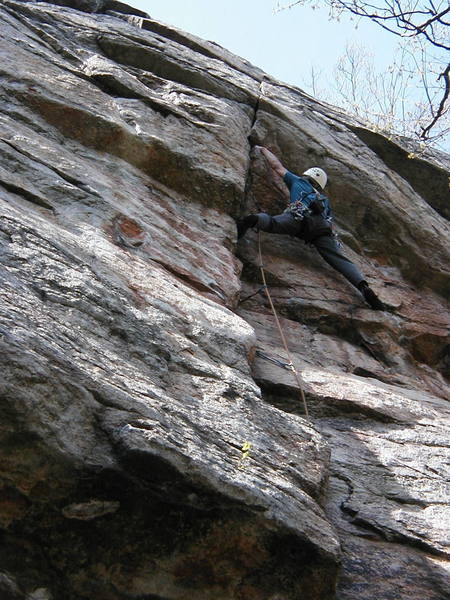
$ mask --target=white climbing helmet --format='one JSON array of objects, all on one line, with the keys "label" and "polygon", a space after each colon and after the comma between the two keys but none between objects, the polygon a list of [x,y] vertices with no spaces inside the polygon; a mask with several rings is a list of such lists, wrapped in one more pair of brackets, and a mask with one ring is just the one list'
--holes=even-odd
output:
[{"label": "white climbing helmet", "polygon": [[318,167],[313,167],[306,170],[303,174],[303,176],[309,177],[323,189],[325,188],[327,181],[327,175],[324,170]]}]

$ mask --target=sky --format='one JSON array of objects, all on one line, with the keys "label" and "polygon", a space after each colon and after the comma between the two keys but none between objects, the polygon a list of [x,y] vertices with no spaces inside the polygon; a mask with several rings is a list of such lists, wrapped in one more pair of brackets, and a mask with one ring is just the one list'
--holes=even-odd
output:
[{"label": "sky", "polygon": [[217,43],[260,68],[268,74],[284,82],[309,91],[311,66],[328,80],[332,75],[333,67],[343,53],[347,42],[360,44],[375,55],[377,66],[384,69],[391,62],[397,38],[372,22],[366,21],[355,22],[345,17],[339,22],[329,20],[327,11],[297,6],[287,10],[275,12],[277,5],[289,3],[273,0],[125,0],[128,4],[146,12],[153,18],[203,38]]}]

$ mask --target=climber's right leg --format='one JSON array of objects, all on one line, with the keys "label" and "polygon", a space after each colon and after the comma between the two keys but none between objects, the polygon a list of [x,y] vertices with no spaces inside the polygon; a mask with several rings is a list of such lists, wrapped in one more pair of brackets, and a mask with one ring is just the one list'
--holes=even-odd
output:
[{"label": "climber's right leg", "polygon": [[341,250],[340,245],[333,236],[322,236],[312,242],[325,261],[336,270],[342,274],[345,278],[359,290],[369,305],[376,310],[385,310],[385,307],[373,290],[369,286],[362,273],[352,261],[345,256]]}]

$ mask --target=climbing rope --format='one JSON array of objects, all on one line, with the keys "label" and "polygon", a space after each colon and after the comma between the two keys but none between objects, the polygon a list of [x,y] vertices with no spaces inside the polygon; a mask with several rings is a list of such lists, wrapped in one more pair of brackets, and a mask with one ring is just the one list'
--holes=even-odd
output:
[{"label": "climbing rope", "polygon": [[286,364],[286,368],[289,368],[294,374],[299,390],[301,399],[304,406],[306,418],[309,419],[309,414],[305,396],[300,378],[296,370],[292,360],[290,351],[275,308],[268,288],[263,265],[261,245],[261,232],[258,230],[258,246],[259,266],[261,273],[263,285],[263,289],[264,289],[277,325],[278,330],[289,362]]}]

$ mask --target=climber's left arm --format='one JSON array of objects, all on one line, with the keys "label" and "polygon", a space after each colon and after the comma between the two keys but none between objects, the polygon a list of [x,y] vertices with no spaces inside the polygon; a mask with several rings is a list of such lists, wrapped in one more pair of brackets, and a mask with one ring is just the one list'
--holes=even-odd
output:
[{"label": "climber's left arm", "polygon": [[255,146],[255,149],[259,150],[267,161],[270,167],[283,179],[287,171],[287,170],[277,157],[269,150],[267,148],[260,146]]}]

